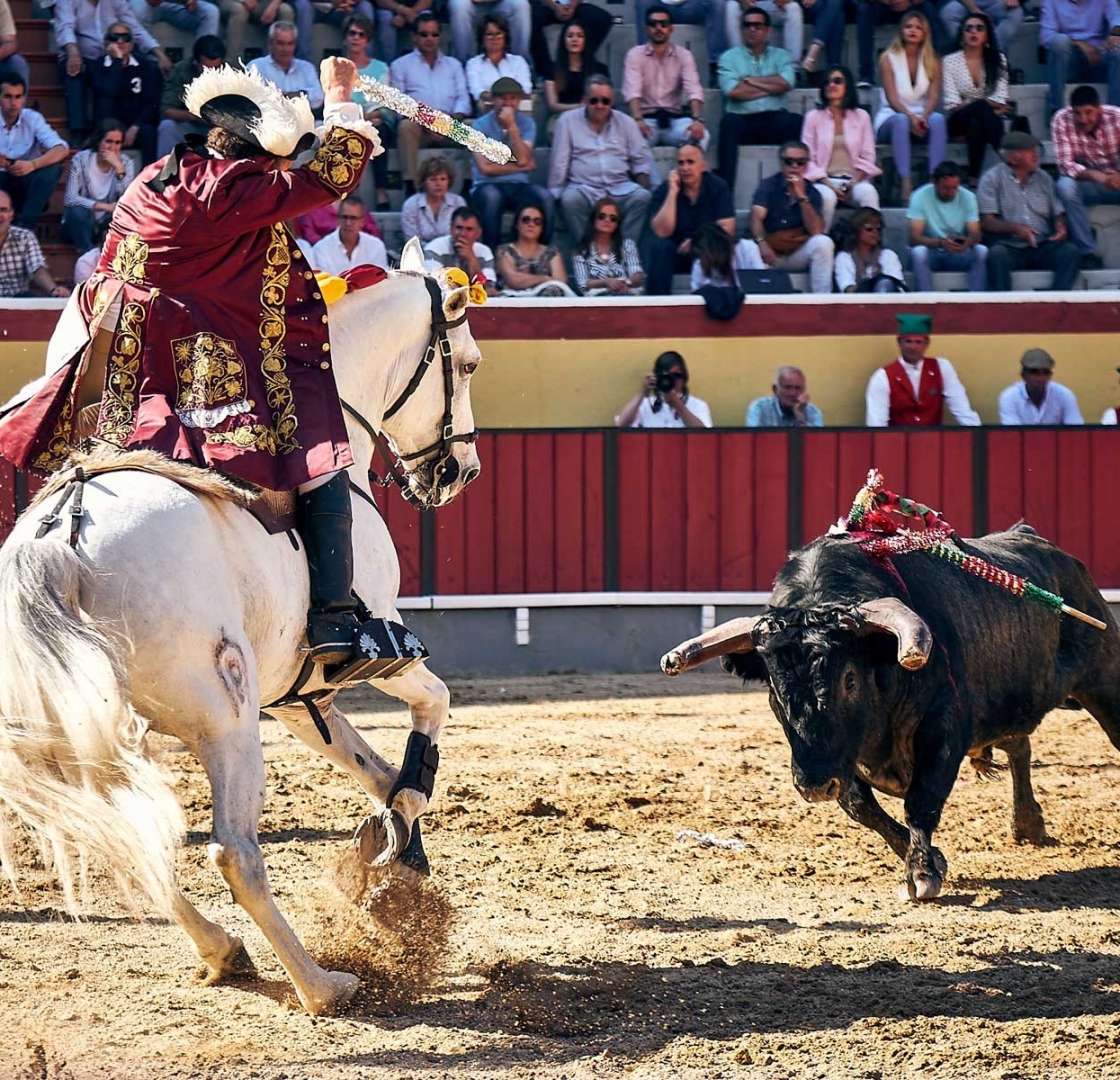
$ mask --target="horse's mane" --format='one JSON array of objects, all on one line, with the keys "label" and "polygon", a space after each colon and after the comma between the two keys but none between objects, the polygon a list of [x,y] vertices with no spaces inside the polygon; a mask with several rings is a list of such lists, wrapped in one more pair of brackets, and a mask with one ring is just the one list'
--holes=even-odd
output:
[{"label": "horse's mane", "polygon": [[254,486],[227,477],[213,470],[203,469],[190,463],[175,461],[156,451],[146,449],[125,451],[106,443],[101,443],[86,451],[76,451],[70,455],[65,464],[49,478],[30,504],[29,509],[33,508],[68,485],[73,480],[74,468],[79,465],[88,476],[119,471],[140,471],[162,476],[195,493],[248,506],[260,492]]}]

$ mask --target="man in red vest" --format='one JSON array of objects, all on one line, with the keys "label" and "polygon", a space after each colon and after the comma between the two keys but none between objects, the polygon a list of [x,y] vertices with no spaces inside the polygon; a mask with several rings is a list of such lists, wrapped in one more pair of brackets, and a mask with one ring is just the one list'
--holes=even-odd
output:
[{"label": "man in red vest", "polygon": [[943,406],[947,407],[961,426],[978,426],[982,421],[971,407],[964,387],[950,362],[945,358],[927,356],[933,317],[920,314],[898,314],[896,318],[899,330],[898,341],[900,355],[893,363],[876,371],[869,381],[866,392],[866,425],[870,427],[939,426],[942,422]]}]

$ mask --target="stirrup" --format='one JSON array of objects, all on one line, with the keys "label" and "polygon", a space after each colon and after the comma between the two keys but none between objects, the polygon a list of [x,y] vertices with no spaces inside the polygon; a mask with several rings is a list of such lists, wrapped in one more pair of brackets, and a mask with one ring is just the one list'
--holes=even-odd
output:
[{"label": "stirrup", "polygon": [[420,639],[401,624],[382,618],[370,618],[355,627],[345,655],[332,666],[328,661],[322,677],[329,683],[339,685],[358,683],[374,679],[387,679],[405,672],[427,659],[430,654]]}]

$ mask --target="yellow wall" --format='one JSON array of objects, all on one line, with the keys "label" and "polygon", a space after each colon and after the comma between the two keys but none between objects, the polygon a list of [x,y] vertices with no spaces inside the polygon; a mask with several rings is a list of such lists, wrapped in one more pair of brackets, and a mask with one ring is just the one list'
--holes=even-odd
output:
[{"label": "yellow wall", "polygon": [[[717,426],[742,426],[748,401],[769,392],[776,367],[788,362],[804,369],[812,399],[822,410],[828,425],[861,425],[864,418],[863,394],[870,372],[895,358],[894,339],[885,336],[778,338],[774,337],[625,340],[481,341],[485,361],[472,384],[476,423],[483,428],[610,426],[617,411],[635,393],[657,354],[670,348],[680,351],[689,363],[692,391],[709,403]],[[1120,359],[1114,338],[1106,334],[1066,335],[1028,335],[934,336],[930,351],[950,359],[964,382],[973,405],[986,423],[998,423],[998,392],[1019,378],[1019,358],[1028,347],[1044,347],[1056,358],[1056,379],[1075,392],[1088,423],[1098,423],[1104,409],[1120,404],[1115,367]],[[46,342],[0,341],[0,401],[43,372]]]},{"label": "yellow wall", "polygon": [[[769,393],[775,371],[782,364],[795,364],[805,371],[812,400],[822,409],[826,424],[861,425],[864,420],[864,391],[871,372],[896,358],[893,337],[847,337],[622,340],[616,341],[495,341],[482,343],[485,362],[474,378],[472,396],[478,425],[484,428],[521,427],[606,426],[637,389],[659,352],[673,348],[681,352],[690,367],[691,391],[709,403],[717,426],[741,426],[750,399]],[[951,360],[969,393],[970,401],[986,423],[998,423],[998,395],[1003,388],[1019,379],[1019,359],[1026,348],[1043,347],[1056,359],[1055,379],[1075,392],[1087,423],[1098,423],[1105,409],[1120,404],[1116,367],[1120,357],[1115,338],[1108,334],[1025,336],[1021,335],[934,336],[930,351]]]}]

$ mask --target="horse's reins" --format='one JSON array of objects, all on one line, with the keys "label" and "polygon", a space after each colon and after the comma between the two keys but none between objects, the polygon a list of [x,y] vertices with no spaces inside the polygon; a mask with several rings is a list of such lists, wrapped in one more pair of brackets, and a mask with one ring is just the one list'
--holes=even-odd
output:
[{"label": "horse's reins", "polygon": [[[384,478],[371,468],[368,473],[370,482],[384,488],[396,482],[405,499],[423,508],[428,505],[451,458],[451,446],[457,442],[472,443],[478,438],[478,430],[455,435],[452,412],[454,389],[454,372],[451,347],[447,331],[465,324],[467,317],[466,311],[456,319],[443,319],[443,297],[439,284],[431,278],[424,278],[431,304],[431,334],[424,354],[406,387],[384,414],[383,419],[388,420],[397,413],[417,390],[438,352],[442,361],[444,392],[444,410],[438,439],[423,449],[404,455],[396,453],[387,435],[375,429],[361,413],[343,399],[342,407],[369,435],[386,468]],[[434,460],[431,484],[426,487],[407,469],[406,462]]]}]

